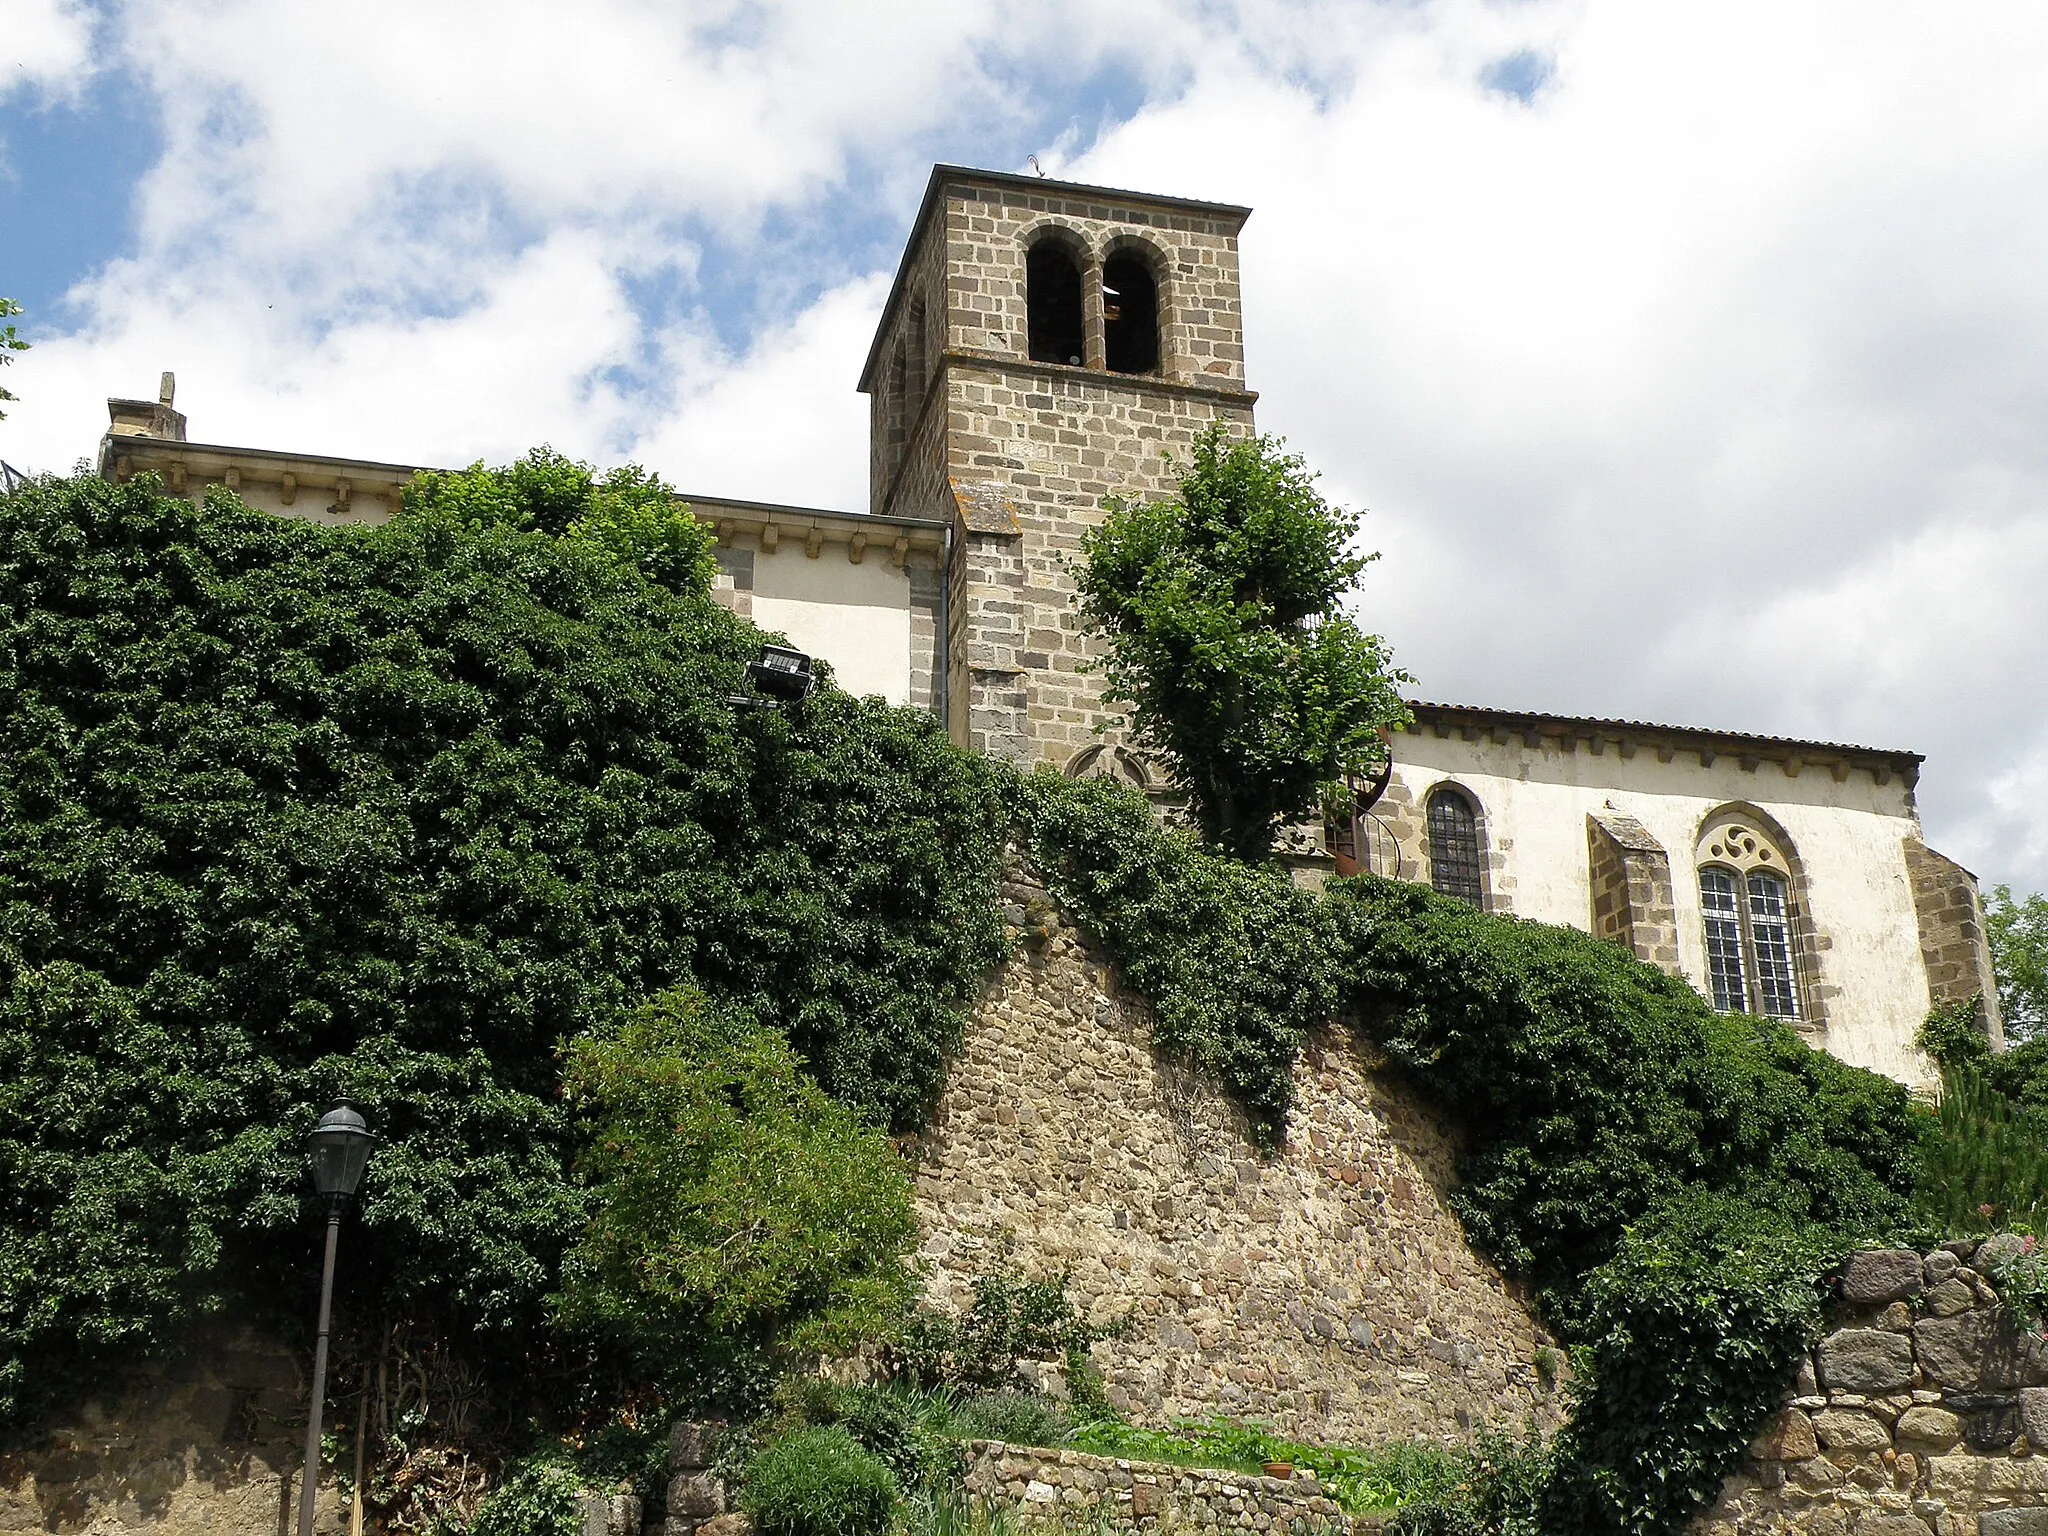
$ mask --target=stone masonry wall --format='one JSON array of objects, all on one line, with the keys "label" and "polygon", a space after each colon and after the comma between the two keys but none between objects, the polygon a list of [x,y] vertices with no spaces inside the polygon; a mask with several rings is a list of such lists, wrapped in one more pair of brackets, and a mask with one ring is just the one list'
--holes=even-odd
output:
[{"label": "stone masonry wall", "polygon": [[[137,1387],[108,1402],[88,1402],[66,1423],[0,1454],[0,1536],[41,1536],[90,1530],[94,1536],[185,1536],[276,1536],[294,1521],[306,1391],[300,1360],[273,1341],[244,1336],[206,1340],[181,1359],[149,1366]],[[318,1530],[332,1532],[345,1528],[347,1511],[338,1495],[324,1488],[317,1509]]]},{"label": "stone masonry wall", "polygon": [[[1117,989],[1102,958],[1077,931],[1052,918],[1041,943],[1023,948],[980,999],[931,1124],[915,1148],[917,1200],[937,1300],[964,1306],[972,1278],[1007,1261],[1041,1278],[1067,1272],[1069,1293],[1093,1322],[1126,1321],[1126,1333],[1094,1349],[1112,1401],[1140,1422],[1220,1412],[1265,1419],[1300,1439],[1350,1445],[1396,1438],[1457,1439],[1477,1423],[1556,1422],[1548,1339],[1501,1277],[1470,1250],[1444,1198],[1454,1148],[1418,1107],[1368,1069],[1348,1040],[1318,1039],[1297,1067],[1297,1102],[1285,1147],[1261,1157],[1223,1094],[1152,1052],[1147,1009]],[[1010,887],[1011,922],[1048,910],[1027,880]]]},{"label": "stone masonry wall", "polygon": [[2003,1037],[1984,923],[1981,898],[1975,877],[1966,869],[1911,837],[1903,845],[1906,867],[1911,883],[1931,1001],[1936,1006],[1981,999],[1980,1017],[1994,1046],[2002,1044]]},{"label": "stone masonry wall", "polygon": [[1695,1536],[1750,1536],[1787,1531],[1822,1536],[2048,1536],[2048,1340],[2035,1325],[2019,1326],[1987,1276],[2023,1249],[2022,1239],[2005,1234],[1982,1243],[1954,1242],[1925,1255],[1907,1249],[1858,1253],[1845,1263],[1836,1324],[1805,1363],[1784,1404],[1714,1508],[1695,1522]]},{"label": "stone masonry wall", "polygon": [[1120,1531],[1211,1533],[1298,1533],[1302,1536],[1378,1536],[1382,1522],[1369,1519],[1354,1522],[1322,1491],[1313,1473],[1303,1470],[1286,1479],[1180,1467],[977,1440],[968,1444],[964,1488],[970,1498],[1008,1509],[1025,1524],[1091,1516],[1101,1529]]}]

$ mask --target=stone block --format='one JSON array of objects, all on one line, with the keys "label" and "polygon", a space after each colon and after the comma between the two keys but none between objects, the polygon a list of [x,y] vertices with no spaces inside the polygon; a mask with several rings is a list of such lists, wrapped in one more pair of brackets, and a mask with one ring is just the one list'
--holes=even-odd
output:
[{"label": "stone block", "polygon": [[727,1508],[724,1483],[716,1474],[706,1470],[679,1473],[672,1477],[668,1486],[667,1505],[670,1519],[682,1518],[694,1521],[725,1513]]},{"label": "stone block", "polygon": [[2014,1233],[1998,1233],[1984,1240],[1977,1250],[1971,1265],[1981,1274],[1992,1276],[2005,1264],[2027,1251],[2027,1240]]},{"label": "stone block", "polygon": [[1888,1393],[1911,1388],[1914,1365],[1913,1337],[1880,1329],[1843,1329],[1825,1337],[1819,1348],[1820,1383],[1830,1392],[1839,1391],[1874,1394]]},{"label": "stone block", "polygon": [[1959,1416],[1944,1409],[1927,1405],[1916,1405],[1905,1412],[1896,1423],[1896,1434],[1901,1442],[1910,1442],[1921,1448],[1944,1451],[1953,1447],[1962,1438],[1962,1422]]},{"label": "stone block", "polygon": [[2048,1458],[1987,1457],[1961,1452],[1928,1458],[1928,1475],[1930,1495],[1946,1504],[1969,1506],[1994,1498],[2007,1499],[2026,1497],[2048,1499]]},{"label": "stone block", "polygon": [[1923,1262],[1923,1275],[1925,1283],[1931,1286],[1951,1278],[1961,1262],[1954,1253],[1939,1249],[1926,1256]]},{"label": "stone block", "polygon": [[1851,1536],[1930,1536],[1930,1526],[1915,1515],[1902,1511],[1873,1510],[1862,1513],[1850,1525]]},{"label": "stone block", "polygon": [[669,1465],[673,1473],[709,1467],[716,1462],[727,1426],[718,1422],[683,1421],[674,1425],[671,1431]]},{"label": "stone block", "polygon": [[1805,1413],[1789,1408],[1781,1411],[1766,1429],[1749,1448],[1748,1455],[1760,1460],[1783,1461],[1803,1460],[1817,1454],[1818,1449],[1813,1422]]},{"label": "stone block", "polygon": [[1937,1318],[1955,1316],[1974,1308],[1976,1299],[1973,1287],[1953,1276],[1952,1267],[1950,1275],[1930,1287],[1924,1294],[1924,1305],[1927,1312]]},{"label": "stone block", "polygon": [[1881,1305],[1918,1295],[1922,1288],[1922,1259],[1917,1251],[1903,1249],[1882,1249],[1851,1254],[1844,1265],[1840,1292],[1844,1300],[1858,1306]]},{"label": "stone block", "polygon": [[1925,1319],[1913,1328],[1913,1341],[1920,1365],[1930,1379],[1949,1389],[1974,1389],[1982,1383],[1985,1354],[1991,1342],[1995,1321],[1988,1311],[1973,1311],[1949,1317]]},{"label": "stone block", "polygon": [[1828,1409],[1815,1416],[1813,1426],[1821,1446],[1834,1453],[1847,1452],[1882,1451],[1890,1448],[1891,1436],[1885,1425],[1871,1414],[1857,1409]]},{"label": "stone block", "polygon": [[2048,1507],[2022,1507],[1986,1511],[1978,1516],[1977,1527],[1980,1536],[2048,1536]]}]

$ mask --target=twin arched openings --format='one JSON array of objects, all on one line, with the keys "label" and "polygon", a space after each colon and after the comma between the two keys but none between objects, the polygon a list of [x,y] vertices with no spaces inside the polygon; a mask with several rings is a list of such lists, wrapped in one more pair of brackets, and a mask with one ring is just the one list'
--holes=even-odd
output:
[{"label": "twin arched openings", "polygon": [[[1159,280],[1155,261],[1141,248],[1125,246],[1098,263],[1060,231],[1046,230],[1030,245],[1026,257],[1027,353],[1033,361],[1080,366],[1097,366],[1089,344],[1091,326],[1100,323],[1100,367],[1123,374],[1157,373],[1161,362]],[[1091,282],[1100,305],[1089,303]]]}]

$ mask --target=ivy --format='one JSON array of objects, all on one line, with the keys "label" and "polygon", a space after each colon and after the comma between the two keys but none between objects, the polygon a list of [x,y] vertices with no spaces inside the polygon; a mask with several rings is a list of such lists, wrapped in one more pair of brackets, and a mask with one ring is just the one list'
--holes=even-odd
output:
[{"label": "ivy", "polygon": [[43,479],[0,501],[0,1420],[83,1383],[96,1362],[174,1343],[191,1319],[222,1312],[298,1319],[320,1225],[304,1190],[299,1140],[330,1096],[356,1096],[382,1137],[346,1247],[348,1303],[368,1320],[411,1318],[501,1364],[510,1391],[554,1338],[546,1299],[592,1210],[569,1165],[582,1133],[561,1093],[561,1046],[673,986],[689,985],[785,1036],[822,1087],[873,1125],[920,1122],[962,1025],[958,1006],[999,956],[1000,779],[924,716],[822,689],[795,714],[730,709],[763,636],[708,598],[709,541],[651,476],[593,473],[543,451],[510,468],[430,477],[389,526],[332,528],[255,513],[217,489],[198,507],[148,480]]}]

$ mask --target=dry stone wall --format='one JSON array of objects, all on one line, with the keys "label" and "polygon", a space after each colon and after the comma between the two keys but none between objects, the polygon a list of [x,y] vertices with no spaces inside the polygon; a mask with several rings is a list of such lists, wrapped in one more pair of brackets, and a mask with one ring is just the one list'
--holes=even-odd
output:
[{"label": "dry stone wall", "polygon": [[1306,1470],[1283,1478],[1179,1467],[977,1440],[968,1444],[964,1489],[970,1498],[1013,1511],[1020,1524],[1088,1522],[1088,1529],[1186,1533],[1190,1536],[1220,1536],[1224,1533],[1270,1533],[1274,1536],[1378,1536],[1383,1524],[1375,1519],[1350,1520]]},{"label": "dry stone wall", "polygon": [[[183,1358],[152,1366],[135,1388],[109,1402],[87,1402],[69,1424],[0,1454],[0,1536],[38,1536],[91,1530],[94,1536],[277,1536],[296,1519],[296,1493],[306,1387],[297,1358],[272,1341],[243,1336],[203,1340]],[[324,1487],[317,1509],[317,1528],[324,1533],[345,1528],[347,1510],[337,1493]]]},{"label": "dry stone wall", "polygon": [[1030,904],[1034,938],[992,982],[974,1012],[931,1125],[915,1147],[917,1198],[937,1300],[964,1307],[973,1277],[1009,1261],[1039,1277],[1067,1273],[1069,1293],[1092,1321],[1126,1328],[1094,1349],[1112,1401],[1132,1418],[1151,1423],[1218,1412],[1263,1419],[1302,1440],[1361,1445],[1396,1438],[1460,1439],[1474,1425],[1558,1420],[1550,1341],[1503,1278],[1470,1250],[1445,1200],[1455,1148],[1422,1108],[1370,1070],[1348,1039],[1321,1037],[1302,1056],[1286,1146],[1268,1156],[1254,1149],[1242,1117],[1218,1090],[1152,1051],[1148,1009],[1116,987],[1103,957],[1019,878],[1009,888],[1010,920],[1021,929]]},{"label": "dry stone wall", "polygon": [[1983,1243],[1951,1243],[1930,1253],[1890,1250],[1854,1254],[1844,1265],[1841,1306],[1833,1327],[1801,1367],[1794,1388],[1714,1508],[1695,1523],[1696,1536],[1750,1536],[1787,1531],[1820,1536],[2048,1536],[2048,1341],[2035,1322],[2018,1322],[1989,1276],[2024,1249],[2022,1239],[2002,1235]]}]

